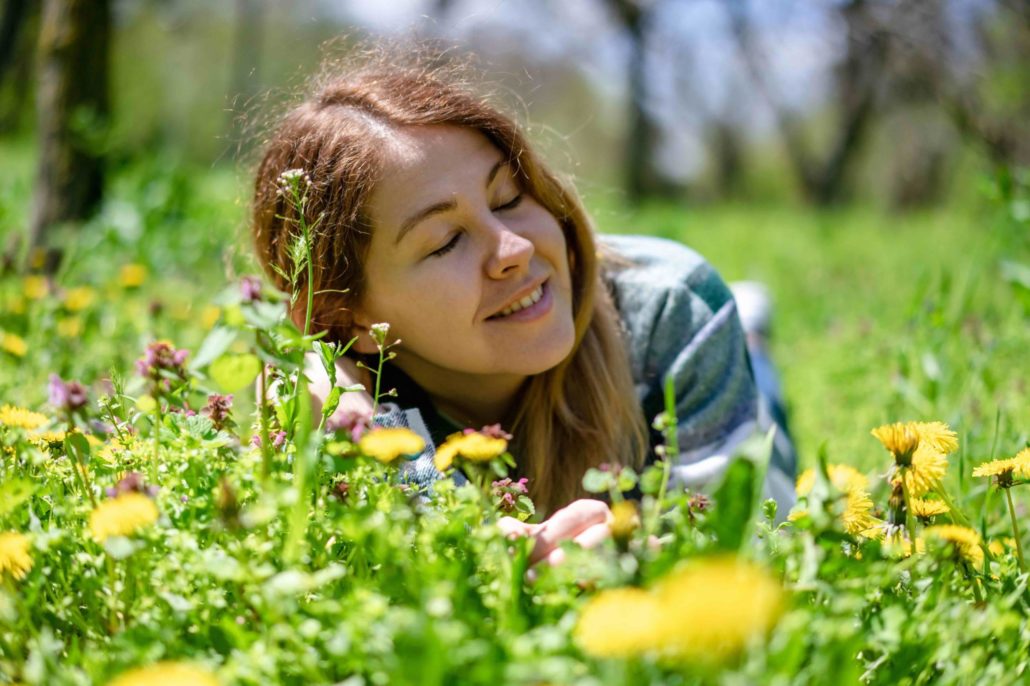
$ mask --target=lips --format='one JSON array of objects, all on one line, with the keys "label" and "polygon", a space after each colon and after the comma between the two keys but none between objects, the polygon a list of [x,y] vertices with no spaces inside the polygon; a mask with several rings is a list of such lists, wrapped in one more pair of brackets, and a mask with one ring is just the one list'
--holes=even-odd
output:
[{"label": "lips", "polygon": [[527,294],[513,301],[501,310],[487,318],[492,319],[505,317],[530,307],[540,301],[544,295],[544,287],[546,282],[537,285]]}]

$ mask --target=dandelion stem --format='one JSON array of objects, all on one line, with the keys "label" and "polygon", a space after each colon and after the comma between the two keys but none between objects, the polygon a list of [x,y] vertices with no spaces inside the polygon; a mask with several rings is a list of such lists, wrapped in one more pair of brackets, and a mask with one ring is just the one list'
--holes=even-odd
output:
[{"label": "dandelion stem", "polygon": [[956,522],[964,526],[970,526],[970,523],[968,519],[961,510],[956,507],[944,488],[939,485],[935,489],[935,491],[941,498],[949,508],[949,513]]},{"label": "dandelion stem", "polygon": [[912,512],[912,500],[904,471],[901,475],[902,488],[905,505],[905,520],[906,528],[908,532],[911,546],[914,552],[916,549],[916,544],[915,521]]},{"label": "dandelion stem", "polygon": [[1012,526],[1018,563],[1021,572],[1025,572],[1025,562],[1022,547],[1020,532],[1018,526],[1017,519],[1011,494],[1011,488],[1004,488],[1005,492]]}]

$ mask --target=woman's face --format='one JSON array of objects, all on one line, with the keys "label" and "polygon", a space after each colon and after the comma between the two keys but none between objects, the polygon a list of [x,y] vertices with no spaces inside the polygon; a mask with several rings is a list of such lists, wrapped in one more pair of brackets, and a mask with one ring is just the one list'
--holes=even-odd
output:
[{"label": "woman's face", "polygon": [[369,211],[373,229],[366,265],[366,291],[355,312],[358,325],[389,322],[391,339],[401,339],[397,364],[422,385],[446,384],[451,380],[475,383],[533,375],[554,367],[571,353],[574,341],[571,283],[565,237],[556,217],[523,191],[501,152],[477,131],[449,126],[426,126],[405,128],[389,145],[384,172],[370,198]]}]

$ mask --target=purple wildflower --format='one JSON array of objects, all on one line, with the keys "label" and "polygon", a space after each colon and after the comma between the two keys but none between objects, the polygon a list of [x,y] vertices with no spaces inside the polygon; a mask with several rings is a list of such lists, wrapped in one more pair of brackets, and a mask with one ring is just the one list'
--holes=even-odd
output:
[{"label": "purple wildflower", "polygon": [[184,383],[187,378],[187,371],[184,366],[190,351],[184,349],[177,349],[170,343],[166,341],[155,341],[148,345],[143,356],[136,361],[136,368],[139,375],[151,381],[155,387],[155,392],[168,392],[172,390],[172,379],[177,379]]},{"label": "purple wildflower", "polygon": [[344,411],[336,416],[330,417],[326,423],[326,431],[332,433],[339,431],[346,431],[350,437],[350,441],[357,442],[369,428],[371,423],[371,418],[368,414],[357,411]]},{"label": "purple wildflower", "polygon": [[243,276],[240,282],[240,290],[242,301],[246,303],[250,303],[262,300],[262,292],[261,281],[257,276]]},{"label": "purple wildflower", "polygon": [[57,374],[51,374],[48,383],[48,395],[49,403],[55,408],[71,413],[83,408],[88,402],[87,388],[77,381],[64,382]]},{"label": "purple wildflower", "polygon": [[201,412],[210,418],[216,430],[221,430],[227,427],[232,419],[231,412],[233,400],[233,395],[210,394],[207,403]]},{"label": "purple wildflower", "polygon": [[153,497],[157,496],[158,487],[154,485],[146,485],[143,475],[138,472],[130,471],[125,474],[117,483],[114,487],[106,489],[106,493],[109,497],[113,498],[123,494],[132,492],[141,493]]},{"label": "purple wildflower", "polygon": [[514,482],[509,477],[491,482],[493,495],[496,499],[496,505],[499,510],[506,513],[514,512],[518,506],[518,498],[528,494],[528,478],[522,478]]}]

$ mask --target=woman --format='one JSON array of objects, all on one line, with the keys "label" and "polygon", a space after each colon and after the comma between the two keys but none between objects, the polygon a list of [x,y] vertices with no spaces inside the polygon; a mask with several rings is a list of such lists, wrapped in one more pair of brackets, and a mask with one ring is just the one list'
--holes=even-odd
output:
[{"label": "woman", "polygon": [[[662,382],[671,373],[675,382],[682,454],[675,472],[683,484],[695,486],[713,480],[725,466],[734,446],[757,429],[759,404],[733,300],[722,281],[701,258],[684,247],[655,239],[614,238],[598,245],[585,212],[573,189],[544,166],[513,121],[439,67],[399,66],[391,56],[320,80],[310,98],[287,113],[267,143],[256,178],[253,223],[257,253],[270,277],[283,289],[298,228],[277,185],[281,172],[302,168],[311,180],[305,208],[307,222],[315,225],[312,330],[328,330],[328,340],[345,341],[357,335],[357,354],[375,353],[370,325],[387,321],[399,356],[388,366],[382,387],[399,389],[396,402],[376,423],[409,426],[426,436],[431,448],[414,466],[414,478],[427,483],[437,476],[431,464],[432,445],[459,428],[500,423],[514,435],[512,450],[538,509],[557,513],[544,527],[564,538],[602,529],[608,510],[595,501],[580,502],[585,470],[605,462],[641,467],[653,452],[656,436],[648,433],[648,421],[662,410]],[[770,491],[785,504],[791,499],[789,469],[770,469]],[[304,322],[306,297],[298,297],[291,316]],[[312,379],[316,399],[328,392],[324,376]],[[357,368],[345,365],[344,373],[353,377]]]}]

